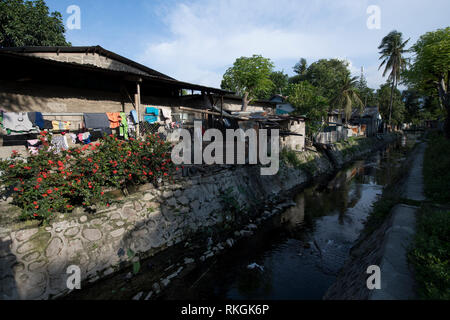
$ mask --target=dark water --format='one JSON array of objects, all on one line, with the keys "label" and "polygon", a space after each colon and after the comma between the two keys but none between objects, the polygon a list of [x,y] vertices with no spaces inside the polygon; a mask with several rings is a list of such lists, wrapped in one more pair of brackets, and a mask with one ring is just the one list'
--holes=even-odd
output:
[{"label": "dark water", "polygon": [[[334,282],[338,272],[349,255],[349,251],[363,229],[363,224],[371,210],[371,206],[377,199],[385,185],[389,184],[392,173],[400,167],[404,156],[396,150],[385,150],[373,154],[369,159],[356,162],[350,167],[341,171],[329,182],[315,185],[297,194],[294,199],[296,205],[290,208],[263,227],[256,235],[240,244],[216,260],[213,264],[195,272],[180,280],[176,280],[162,299],[269,299],[278,300],[321,299],[327,290]],[[253,263],[261,267],[249,268]]]}]

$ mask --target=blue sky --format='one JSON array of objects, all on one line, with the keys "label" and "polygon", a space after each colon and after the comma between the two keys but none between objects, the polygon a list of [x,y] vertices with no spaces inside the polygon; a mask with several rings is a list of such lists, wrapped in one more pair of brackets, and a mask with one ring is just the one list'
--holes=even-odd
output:
[{"label": "blue sky", "polygon": [[[394,29],[403,32],[404,38],[410,38],[411,45],[425,32],[449,26],[450,0],[418,1],[414,0],[268,0],[73,0],[45,0],[51,11],[61,11],[65,22],[70,15],[66,12],[69,5],[78,5],[81,10],[81,30],[68,30],[66,37],[75,46],[98,45],[183,81],[218,87],[225,71],[238,57],[259,54],[271,59],[277,69],[292,75],[292,67],[303,56],[311,63],[321,58],[338,58],[348,60],[353,74],[358,76],[363,66],[370,87],[376,88],[385,81],[378,69],[378,46],[383,36]],[[371,4],[380,7],[380,29],[369,29],[366,23],[370,15],[366,10]]]}]

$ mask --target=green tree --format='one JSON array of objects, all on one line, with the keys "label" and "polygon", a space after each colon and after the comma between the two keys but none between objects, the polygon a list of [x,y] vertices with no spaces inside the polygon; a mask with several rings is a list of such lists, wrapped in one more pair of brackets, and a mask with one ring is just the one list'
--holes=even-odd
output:
[{"label": "green tree", "polygon": [[383,61],[382,62],[379,67],[380,70],[384,66],[383,78],[390,71],[388,79],[391,83],[391,93],[389,109],[389,124],[391,125],[394,91],[396,89],[402,73],[406,68],[407,62],[403,55],[408,51],[405,47],[409,40],[403,41],[402,33],[394,30],[384,37],[378,49],[380,50],[379,54],[381,55],[379,59]]},{"label": "green tree", "polygon": [[278,94],[285,95],[288,87],[289,76],[282,71],[276,71],[271,73],[269,77],[273,84],[272,88],[269,95],[266,95],[265,98],[270,98],[271,95]]},{"label": "green tree", "polygon": [[38,46],[71,46],[64,37],[65,29],[61,14],[58,12],[49,13],[49,9],[43,0],[28,1],[20,0],[0,0],[0,47]]},{"label": "green tree", "polygon": [[426,95],[438,97],[441,104],[445,109],[446,113],[445,130],[446,137],[450,140],[450,95],[449,91],[450,73],[450,27],[437,30],[433,32],[429,32],[421,36],[417,42],[412,48],[414,55],[413,62],[410,70],[406,72],[407,83],[412,86],[417,90]]},{"label": "green tree", "polygon": [[304,75],[306,73],[307,67],[307,60],[305,58],[301,58],[299,62],[293,67],[294,72],[299,75]]},{"label": "green tree", "polygon": [[289,91],[288,102],[294,106],[295,110],[295,114],[304,115],[309,119],[306,123],[306,127],[309,135],[315,133],[320,127],[323,120],[326,119],[329,107],[328,99],[320,95],[318,88],[312,85],[307,81],[303,81],[297,84],[291,84],[289,87]]},{"label": "green tree", "polygon": [[405,121],[408,123],[413,123],[417,125],[419,123],[420,119],[420,114],[422,107],[422,98],[417,91],[413,90],[406,90],[402,92],[402,99],[404,103],[405,107]]},{"label": "green tree", "polygon": [[260,95],[268,92],[273,86],[273,84],[270,78],[274,66],[270,59],[258,55],[254,55],[251,57],[240,57],[234,62],[233,67],[230,67],[225,73],[221,85],[222,89],[233,91],[242,96],[242,111],[246,111],[249,103]]},{"label": "green tree", "polygon": [[364,72],[362,72],[358,82],[357,81],[356,87],[359,96],[364,104],[364,107],[376,105],[377,103],[374,89],[368,87],[366,79],[363,73]]},{"label": "green tree", "polygon": [[348,68],[348,62],[336,59],[321,59],[314,63],[309,66],[304,76],[307,81],[314,86],[319,89],[319,93],[330,101],[334,99],[338,94],[338,90],[337,88],[341,85],[345,78],[350,76],[350,72]]},{"label": "green tree", "polygon": [[394,125],[400,125],[404,120],[405,110],[405,106],[402,100],[401,92],[397,89],[394,89],[394,92],[392,92],[392,83],[388,82],[382,85],[381,85],[376,94],[378,103],[383,120],[391,117],[391,123]]},{"label": "green tree", "polygon": [[336,95],[332,101],[333,105],[336,106],[339,110],[343,110],[345,113],[345,117],[347,123],[352,113],[354,104],[361,109],[365,107],[359,96],[356,88],[358,81],[358,77],[351,77],[347,74],[341,81],[338,85]]}]

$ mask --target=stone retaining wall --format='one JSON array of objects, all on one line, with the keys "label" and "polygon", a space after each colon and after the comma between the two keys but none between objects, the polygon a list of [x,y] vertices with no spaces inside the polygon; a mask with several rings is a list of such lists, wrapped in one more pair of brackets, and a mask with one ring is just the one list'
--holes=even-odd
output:
[{"label": "stone retaining wall", "polygon": [[[30,222],[14,222],[14,217],[19,209],[0,202],[0,299],[46,299],[63,295],[69,292],[66,285],[68,265],[76,265],[80,267],[83,281],[93,282],[132,264],[127,254],[128,249],[133,250],[141,260],[185,240],[190,236],[208,227],[222,227],[231,217],[227,215],[230,204],[222,197],[229,191],[239,205],[254,208],[272,202],[288,191],[305,184],[313,178],[320,175],[333,172],[336,168],[326,155],[313,150],[297,154],[305,166],[301,169],[282,164],[278,174],[274,176],[261,176],[259,167],[254,166],[226,169],[208,176],[200,176],[180,179],[171,185],[167,184],[157,189],[150,185],[141,186],[137,192],[129,196],[123,201],[108,208],[100,208],[94,213],[87,213],[78,208],[73,214],[60,215],[46,226],[37,226]],[[358,153],[354,152],[352,158],[381,146],[392,141],[395,137],[389,136],[381,141],[359,140],[356,145],[366,145],[370,147],[361,147]],[[343,151],[338,148],[329,152],[336,157],[342,156]],[[239,212],[241,216],[249,215],[251,211],[247,209]]]}]

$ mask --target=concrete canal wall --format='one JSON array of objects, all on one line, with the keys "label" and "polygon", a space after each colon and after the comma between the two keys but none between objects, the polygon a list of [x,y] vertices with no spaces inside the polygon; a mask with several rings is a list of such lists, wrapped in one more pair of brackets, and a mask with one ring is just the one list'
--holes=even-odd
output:
[{"label": "concrete canal wall", "polygon": [[[302,165],[296,167],[284,162],[276,176],[261,176],[259,166],[229,168],[212,174],[179,179],[172,184],[166,184],[156,189],[150,185],[141,186],[121,202],[110,207],[98,208],[97,212],[91,213],[75,210],[72,214],[60,215],[46,225],[39,226],[30,222],[20,222],[16,219],[19,209],[0,201],[0,299],[45,299],[63,296],[69,292],[66,283],[69,276],[66,272],[68,266],[75,265],[80,267],[82,281],[91,283],[132,265],[136,259],[145,259],[186,240],[192,235],[202,233],[205,228],[214,228],[219,232],[223,229],[232,230],[233,236],[214,245],[214,249],[206,251],[199,259],[205,260],[232,245],[237,239],[251,235],[253,229],[265,219],[283,210],[284,206],[279,204],[284,195],[293,189],[304,186],[316,177],[334,172],[345,164],[396,140],[398,136],[390,135],[381,138],[358,139],[334,145],[325,150],[310,150],[296,154]],[[131,257],[127,254],[130,248],[135,255]],[[268,204],[272,206],[272,210],[267,210]]]}]

